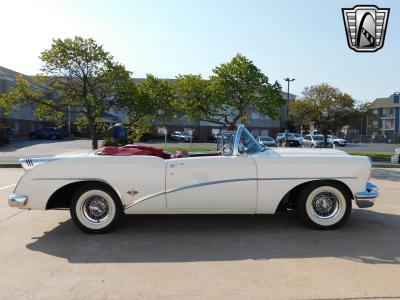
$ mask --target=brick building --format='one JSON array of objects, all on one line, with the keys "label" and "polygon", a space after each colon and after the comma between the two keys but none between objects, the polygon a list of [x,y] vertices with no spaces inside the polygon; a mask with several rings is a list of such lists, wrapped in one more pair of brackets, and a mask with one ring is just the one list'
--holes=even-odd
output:
[{"label": "brick building", "polygon": [[367,131],[367,135],[382,135],[389,136],[400,135],[400,106],[399,102],[400,94],[393,94],[386,98],[377,98],[370,104],[368,108]]}]

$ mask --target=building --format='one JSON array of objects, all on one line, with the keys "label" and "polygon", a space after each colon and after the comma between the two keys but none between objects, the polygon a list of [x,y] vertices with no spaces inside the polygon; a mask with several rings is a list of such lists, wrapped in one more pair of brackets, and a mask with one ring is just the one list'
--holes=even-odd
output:
[{"label": "building", "polygon": [[[168,134],[169,134],[175,131],[192,132],[194,140],[205,142],[210,141],[213,133],[217,133],[225,129],[223,125],[204,121],[196,121],[184,119],[178,119],[180,120],[156,121],[156,126],[162,128],[166,128]],[[280,118],[275,120],[249,107],[248,115],[252,118],[246,126],[254,136],[269,135],[275,138],[278,132],[282,132],[286,128],[287,120],[287,93],[283,92],[281,94],[285,102],[281,109]],[[127,115],[123,113],[113,111],[112,113],[120,118],[123,122],[127,121]],[[134,78],[133,80],[136,84],[140,84],[145,78]],[[289,101],[294,100],[297,96],[293,94],[289,94]],[[176,79],[166,79],[171,85]]]},{"label": "building", "polygon": [[[28,136],[29,132],[48,126],[53,126],[53,123],[39,120],[34,114],[34,108],[30,105],[20,105],[7,114],[5,114],[4,109],[0,108],[0,126],[11,128],[14,137],[24,137]],[[16,85],[16,76],[21,75],[32,83],[33,81],[33,76],[24,75],[20,73],[0,66],[0,93],[5,93],[7,92]],[[72,125],[82,114],[82,107],[65,107],[65,124],[71,123]],[[101,120],[109,126],[111,126],[122,121],[110,113],[106,113]],[[87,129],[80,126],[66,126],[65,130],[71,130],[72,134],[84,135],[84,136],[89,134]],[[57,99],[57,95],[52,95],[53,99]]]},{"label": "building", "polygon": [[378,98],[373,101],[368,107],[367,124],[367,135],[382,135],[390,137],[396,135],[400,135],[400,106],[399,101],[400,95],[397,93],[385,98]]},{"label": "building", "polygon": [[[23,136],[27,136],[29,132],[42,127],[44,123],[39,121],[34,115],[32,108],[28,104],[23,106],[15,107],[10,113],[6,115],[0,106],[0,123],[3,127],[7,127],[11,128],[13,132],[15,137]],[[0,93],[5,93],[11,88],[15,86],[16,77],[19,73],[9,69],[0,66]],[[32,78],[28,76],[24,76],[29,80]]]},{"label": "building", "polygon": [[[33,113],[33,108],[30,106],[22,106],[14,109],[10,114],[6,115],[0,110],[0,122],[3,126],[12,128],[14,132],[14,136],[27,136],[29,132],[47,125],[45,122],[40,122]],[[202,141],[207,141],[211,140],[212,134],[224,130],[224,125],[201,121],[195,121],[183,119],[177,120],[155,122],[157,127],[163,127],[167,129],[168,133],[175,131],[183,131],[187,132],[192,131],[195,140]],[[263,114],[256,111],[255,109],[249,108],[248,114],[251,118],[250,122],[245,126],[256,136],[263,135],[268,135],[275,137],[278,132],[283,131],[287,123],[287,102],[281,107],[281,115],[279,119],[274,120]],[[0,66],[0,93],[6,92],[11,88],[15,86],[16,77],[19,73]],[[110,127],[116,123],[123,123],[127,121],[127,114],[115,111],[111,111],[104,115],[103,119]],[[65,124],[69,119],[72,124],[81,114],[81,109],[78,107],[71,107],[66,113],[66,117]],[[85,129],[78,126],[72,131],[78,134],[84,133]],[[134,78],[133,81],[138,84],[144,80],[143,78]],[[295,99],[295,95],[289,93],[289,100]],[[282,97],[287,101],[287,93],[282,92]],[[32,81],[33,77],[24,75],[28,80]],[[172,79],[166,79],[172,84],[176,80]]]}]

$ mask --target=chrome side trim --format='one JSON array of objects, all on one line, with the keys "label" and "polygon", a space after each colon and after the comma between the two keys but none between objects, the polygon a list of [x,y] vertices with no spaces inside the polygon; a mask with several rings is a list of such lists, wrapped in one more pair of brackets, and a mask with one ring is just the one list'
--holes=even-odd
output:
[{"label": "chrome side trim", "polygon": [[22,195],[13,194],[9,196],[8,201],[8,205],[11,207],[22,207],[26,204],[28,197],[23,195]]},{"label": "chrome side trim", "polygon": [[375,204],[375,199],[379,196],[378,187],[368,182],[366,186],[366,187],[365,191],[356,193],[355,195],[355,199],[358,207],[361,208],[366,208],[371,207]]},{"label": "chrome side trim", "polygon": [[283,177],[279,178],[247,178],[231,179],[211,181],[191,184],[170,189],[163,192],[159,192],[146,196],[135,201],[125,206],[125,210],[139,203],[152,198],[163,194],[167,194],[188,189],[206,186],[219,184],[235,182],[250,181],[264,181],[287,180],[318,180],[341,179],[355,179],[358,177],[335,177],[331,178],[321,177],[296,177],[288,178]]}]

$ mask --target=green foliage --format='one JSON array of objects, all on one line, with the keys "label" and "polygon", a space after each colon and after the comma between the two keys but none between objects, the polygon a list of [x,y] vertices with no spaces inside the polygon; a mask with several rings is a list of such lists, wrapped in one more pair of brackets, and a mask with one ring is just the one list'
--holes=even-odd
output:
[{"label": "green foliage", "polygon": [[111,137],[110,136],[106,136],[103,141],[102,146],[102,147],[109,146],[121,146],[121,144],[119,142],[115,140]]},{"label": "green foliage", "polygon": [[378,152],[366,151],[364,152],[348,152],[350,155],[365,156],[371,157],[372,160],[390,160],[391,158],[394,154],[393,152]]},{"label": "green foliage", "polygon": [[73,39],[55,39],[49,49],[42,52],[39,58],[43,61],[42,74],[36,77],[36,84],[31,86],[29,81],[21,77],[17,78],[17,86],[6,95],[1,97],[1,105],[7,108],[12,108],[19,104],[31,104],[35,109],[35,113],[39,118],[54,121],[60,121],[64,116],[67,105],[83,107],[83,114],[92,136],[93,148],[97,148],[98,121],[106,111],[113,107],[123,98],[135,96],[130,91],[135,88],[130,78],[130,74],[121,64],[114,62],[113,57],[92,39],[85,39],[77,36]]},{"label": "green foliage", "polygon": [[228,63],[222,64],[213,69],[214,75],[211,76],[209,81],[205,80],[199,75],[190,75],[178,76],[174,88],[176,94],[178,98],[175,103],[176,109],[182,109],[190,118],[235,125],[238,121],[245,122],[250,120],[249,109],[254,108],[258,111],[274,118],[278,117],[284,101],[281,96],[281,87],[278,82],[271,84],[267,76],[262,73],[253,63],[243,55],[238,54]]},{"label": "green foliage", "polygon": [[340,91],[340,90],[325,83],[316,85],[304,89],[302,98],[295,101],[291,101],[289,109],[290,118],[299,123],[306,124],[311,122],[315,123],[325,137],[325,144],[326,142],[326,136],[330,130],[336,131],[335,130],[349,122],[354,111],[355,104],[355,100],[349,95]]},{"label": "green foliage", "polygon": [[218,95],[214,93],[211,82],[202,78],[201,75],[179,75],[173,87],[174,91],[177,96],[174,100],[174,106],[181,116],[186,114],[191,120],[204,120],[216,122],[220,122],[221,116],[221,110],[223,103],[222,98]]},{"label": "green foliage", "polygon": [[141,122],[143,123],[134,122],[136,123],[129,123],[124,126],[128,129],[129,134],[128,137],[128,143],[135,143],[139,142],[140,138],[146,134],[150,133],[155,131],[154,125],[147,123]]}]

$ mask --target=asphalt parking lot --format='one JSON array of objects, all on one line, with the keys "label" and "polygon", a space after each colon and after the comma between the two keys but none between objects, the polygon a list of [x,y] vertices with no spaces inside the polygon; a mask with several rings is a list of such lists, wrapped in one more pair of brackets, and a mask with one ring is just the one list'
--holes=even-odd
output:
[{"label": "asphalt parking lot", "polygon": [[318,231],[305,228],[292,213],[276,216],[216,216],[189,215],[185,216],[128,216],[115,232],[104,235],[88,235],[81,232],[74,226],[67,211],[26,211],[7,207],[6,198],[23,172],[21,169],[0,169],[0,218],[0,299],[240,299],[391,299],[400,298],[400,173],[398,169],[374,169],[371,181],[380,187],[381,195],[374,208],[366,210],[354,209],[351,217],[344,227],[334,231]]}]

